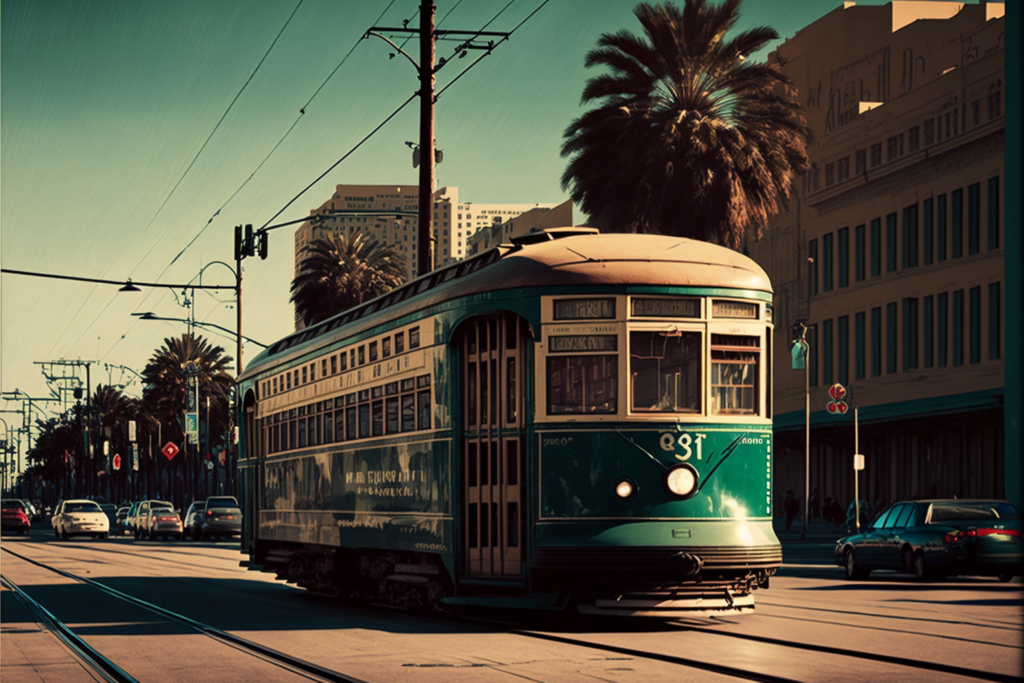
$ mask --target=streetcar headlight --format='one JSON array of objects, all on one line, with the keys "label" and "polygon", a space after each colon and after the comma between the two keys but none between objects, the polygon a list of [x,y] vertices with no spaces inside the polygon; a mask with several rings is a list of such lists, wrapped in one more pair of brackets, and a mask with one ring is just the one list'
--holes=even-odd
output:
[{"label": "streetcar headlight", "polygon": [[695,494],[697,489],[697,472],[692,466],[683,464],[673,468],[668,471],[665,476],[664,481],[666,489],[674,496],[681,498],[689,497]]},{"label": "streetcar headlight", "polygon": [[636,493],[638,489],[637,485],[630,478],[621,478],[615,483],[614,490],[615,495],[620,499],[625,501],[631,499]]}]

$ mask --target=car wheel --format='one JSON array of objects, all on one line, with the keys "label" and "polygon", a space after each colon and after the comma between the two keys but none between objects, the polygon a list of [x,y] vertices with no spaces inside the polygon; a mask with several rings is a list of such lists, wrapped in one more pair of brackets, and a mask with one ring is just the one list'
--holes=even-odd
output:
[{"label": "car wheel", "polygon": [[904,572],[908,574],[914,574],[914,555],[911,548],[907,547],[902,550],[901,564]]},{"label": "car wheel", "polygon": [[58,539],[60,538],[60,534],[58,529],[55,526],[53,530],[54,537]]},{"label": "car wheel", "polygon": [[108,539],[109,535],[108,531],[103,533],[99,534],[99,538],[103,540],[104,540]]},{"label": "car wheel", "polygon": [[863,569],[857,562],[855,552],[852,548],[848,548],[844,554],[846,577],[850,580],[862,580],[867,578],[870,574],[870,570]]},{"label": "car wheel", "polygon": [[1014,574],[1010,573],[1004,573],[997,576],[997,577],[1000,582],[1010,582],[1014,578]]},{"label": "car wheel", "polygon": [[70,537],[66,530],[67,529],[61,529],[61,538],[64,540],[69,540]]},{"label": "car wheel", "polygon": [[925,581],[932,578],[932,573],[927,564],[923,551],[917,550],[913,556],[913,575],[920,581]]}]

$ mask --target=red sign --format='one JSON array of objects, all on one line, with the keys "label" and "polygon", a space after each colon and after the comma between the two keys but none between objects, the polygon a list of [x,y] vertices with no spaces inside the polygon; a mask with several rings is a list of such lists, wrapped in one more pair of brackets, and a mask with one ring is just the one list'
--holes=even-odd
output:
[{"label": "red sign", "polygon": [[841,401],[845,396],[847,392],[844,386],[838,383],[836,383],[830,387],[828,392],[830,397],[835,401]]},{"label": "red sign", "polygon": [[827,409],[830,414],[845,414],[848,410],[848,404],[843,401],[832,401],[827,404]]},{"label": "red sign", "polygon": [[114,470],[119,470],[121,465],[121,456],[118,454],[114,454],[112,461]]},{"label": "red sign", "polygon": [[173,460],[179,451],[179,449],[173,442],[169,441],[161,450],[161,453],[165,455],[169,460]]}]

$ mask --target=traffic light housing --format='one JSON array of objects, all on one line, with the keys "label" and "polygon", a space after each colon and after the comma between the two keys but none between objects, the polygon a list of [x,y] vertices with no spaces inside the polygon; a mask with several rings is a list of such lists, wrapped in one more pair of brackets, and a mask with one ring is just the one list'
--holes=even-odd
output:
[{"label": "traffic light housing", "polygon": [[266,232],[261,230],[254,232],[252,224],[246,224],[245,226],[239,225],[235,225],[234,244],[234,257],[237,262],[247,257],[254,256],[258,253],[261,259],[266,259],[267,251],[267,236]]}]

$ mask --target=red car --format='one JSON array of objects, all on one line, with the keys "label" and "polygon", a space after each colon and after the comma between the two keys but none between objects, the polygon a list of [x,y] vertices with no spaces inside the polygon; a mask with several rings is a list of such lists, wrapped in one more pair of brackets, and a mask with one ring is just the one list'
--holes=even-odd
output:
[{"label": "red car", "polygon": [[21,499],[4,499],[0,505],[2,508],[2,530],[26,534],[30,533],[31,527],[27,505]]}]

